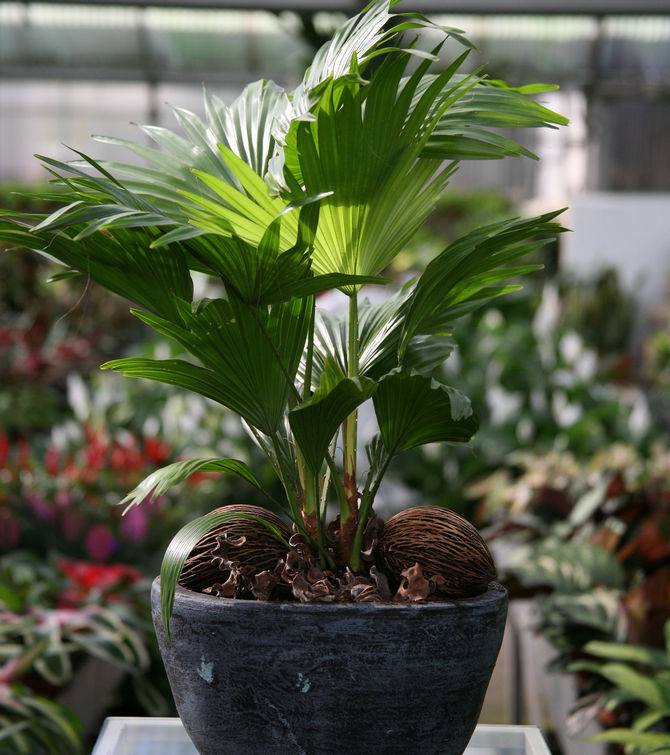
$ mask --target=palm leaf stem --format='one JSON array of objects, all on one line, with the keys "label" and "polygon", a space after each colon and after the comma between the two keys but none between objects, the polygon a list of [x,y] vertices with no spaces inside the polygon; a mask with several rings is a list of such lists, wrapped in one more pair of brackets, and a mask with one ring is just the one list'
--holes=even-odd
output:
[{"label": "palm leaf stem", "polygon": [[321,519],[319,506],[320,500],[319,481],[318,476],[314,474],[311,470],[307,469],[305,492],[304,512],[307,518],[308,523],[313,523],[314,529],[313,536],[315,536],[321,554],[326,553],[326,543],[323,525]]},{"label": "palm leaf stem", "polygon": [[[303,391],[302,401],[307,400],[311,392],[311,381],[314,347],[314,339],[316,300],[312,296],[312,306],[308,331],[307,352],[305,362],[305,367]],[[298,444],[296,444],[296,456],[300,481],[305,495],[304,509],[306,513],[316,509],[317,524],[316,522],[317,533],[321,533],[322,525],[319,514],[318,495],[317,490],[317,499],[315,507],[308,507],[308,503],[307,492],[309,488],[308,481],[308,475],[311,476],[306,464],[301,450]]]},{"label": "palm leaf stem", "polygon": [[326,528],[327,505],[330,489],[330,485],[332,478],[332,471],[331,466],[327,464],[326,468],[320,482],[320,490],[319,513],[322,527]]},{"label": "palm leaf stem", "polygon": [[309,323],[304,375],[303,396],[303,401],[307,399],[311,394],[311,387],[314,351],[314,340],[316,312],[316,298],[312,296],[312,309]]},{"label": "palm leaf stem", "polygon": [[361,551],[365,530],[377,492],[391,460],[391,454],[385,454],[382,459],[383,445],[380,441],[377,446],[364,491],[362,495],[356,531],[354,538],[350,563],[350,568],[355,572],[361,570]]},{"label": "palm leaf stem", "polygon": [[[341,510],[341,519],[344,523],[350,516],[356,513],[357,505],[356,462],[357,440],[357,410],[355,410],[344,420],[343,433],[343,462],[344,486],[347,497],[347,506],[345,510]],[[358,373],[358,303],[357,296],[354,292],[349,298],[348,344],[347,377],[356,377]]]},{"label": "palm leaf stem", "polygon": [[[340,543],[341,555],[345,563],[350,563],[354,537],[358,519],[358,494],[356,474],[357,430],[358,411],[354,410],[347,416],[342,425],[343,433],[343,474],[344,500],[340,499]],[[349,308],[347,362],[347,375],[350,379],[358,375],[358,300],[355,290],[349,297]]]},{"label": "palm leaf stem", "polygon": [[285,492],[291,512],[291,517],[296,526],[303,534],[307,534],[304,527],[301,512],[301,507],[297,497],[290,483],[290,476],[284,468],[281,451],[276,433],[273,433],[271,440],[274,453],[277,463],[275,468]]},{"label": "palm leaf stem", "polygon": [[328,453],[326,457],[326,462],[331,476],[331,480],[338,500],[340,511],[341,513],[344,509],[348,510],[347,494],[338,469],[333,458],[332,454]]},{"label": "palm leaf stem", "polygon": [[264,437],[257,429],[247,422],[243,420],[243,424],[261,450],[269,460],[286,494],[286,501],[277,500],[264,489],[260,488],[264,494],[290,517],[293,522],[296,510],[291,503],[291,493],[287,483],[288,477],[284,477],[280,456],[281,452],[275,439],[270,443],[267,442],[267,436]]}]

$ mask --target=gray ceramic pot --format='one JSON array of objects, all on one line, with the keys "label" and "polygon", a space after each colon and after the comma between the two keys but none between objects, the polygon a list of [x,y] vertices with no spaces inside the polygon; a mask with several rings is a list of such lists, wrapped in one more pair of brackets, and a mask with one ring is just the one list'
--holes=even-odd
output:
[{"label": "gray ceramic pot", "polygon": [[474,731],[502,639],[507,609],[507,592],[494,582],[482,596],[462,601],[404,605],[357,604],[353,605],[309,604],[232,600],[209,596],[177,588],[171,622],[172,641],[168,644],[160,617],[160,584],[157,579],[152,586],[152,611],[159,644],[180,718],[201,755],[329,755],[384,753],[461,755]]}]

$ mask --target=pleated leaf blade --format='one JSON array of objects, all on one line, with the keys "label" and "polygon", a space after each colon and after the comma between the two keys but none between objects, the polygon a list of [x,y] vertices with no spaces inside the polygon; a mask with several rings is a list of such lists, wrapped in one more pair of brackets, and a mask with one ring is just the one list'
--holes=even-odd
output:
[{"label": "pleated leaf blade", "polygon": [[462,393],[427,376],[398,371],[380,380],[373,401],[383,443],[388,453],[394,455],[424,444],[438,442],[464,444],[470,441],[478,429],[478,420],[467,397]]},{"label": "pleated leaf blade", "polygon": [[321,374],[321,381],[319,387],[312,397],[290,411],[289,419],[295,440],[312,472],[317,475],[327,454],[328,448],[340,425],[351,413],[365,401],[373,396],[377,386],[376,382],[364,377],[346,377],[333,358],[329,357]]},{"label": "pleated leaf blade", "polygon": [[167,465],[153,472],[145,478],[118,503],[125,506],[124,514],[131,508],[142,503],[152,503],[157,498],[165,494],[173,487],[183,482],[196,472],[217,472],[231,474],[245,480],[259,489],[260,484],[247,465],[243,461],[227,458],[208,457],[183,460]]}]

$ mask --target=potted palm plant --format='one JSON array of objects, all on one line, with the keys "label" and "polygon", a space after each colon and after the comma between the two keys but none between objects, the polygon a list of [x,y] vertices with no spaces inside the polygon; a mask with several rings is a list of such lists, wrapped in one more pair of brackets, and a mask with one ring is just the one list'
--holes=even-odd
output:
[{"label": "potted palm plant", "polygon": [[[2,238],[37,250],[66,265],[65,275],[84,275],[135,303],[134,315],[186,351],[186,359],[123,358],[102,367],[197,392],[237,413],[276,471],[285,492],[284,516],[243,505],[218,510],[191,522],[170,543],[153,590],[156,630],[181,718],[200,752],[462,752],[475,726],[502,635],[507,603],[487,547],[473,526],[448,510],[416,505],[383,524],[374,513],[375,496],[392,458],[423,443],[467,444],[479,425],[468,397],[432,377],[451,350],[450,334],[455,320],[493,298],[519,288],[508,280],[540,267],[520,260],[561,230],[552,214],[482,227],[449,245],[414,279],[376,305],[369,302],[361,287],[388,285],[384,272],[431,212],[461,160],[533,155],[496,128],[555,126],[566,121],[529,97],[542,86],[515,89],[476,73],[459,73],[471,47],[457,30],[441,28],[418,14],[392,14],[393,0],[377,0],[343,26],[315,56],[299,87],[288,93],[270,81],[251,83],[230,107],[206,94],[206,121],[182,109],[173,110],[184,135],[157,127],[142,128],[159,146],[98,137],[132,151],[147,164],[96,161],[82,153],[70,164],[42,157],[60,189],[61,208],[47,217],[6,217],[0,229]],[[122,501],[127,507],[146,504],[196,471],[222,471],[261,486],[247,464],[229,458],[199,458],[172,464],[149,476]],[[379,431],[366,440],[358,438],[357,411],[364,402],[371,402]],[[334,288],[344,293],[349,307],[340,315],[320,308],[316,295]],[[406,35],[425,32],[441,40],[429,51]],[[195,299],[193,277],[208,279],[210,297]],[[463,52],[445,62],[443,49],[449,37]]]}]

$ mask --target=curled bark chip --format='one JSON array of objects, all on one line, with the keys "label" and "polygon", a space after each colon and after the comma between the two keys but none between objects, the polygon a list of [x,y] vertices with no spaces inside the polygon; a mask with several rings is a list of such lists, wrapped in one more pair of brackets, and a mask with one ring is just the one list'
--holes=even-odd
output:
[{"label": "curled bark chip", "polygon": [[403,571],[401,575],[402,579],[394,599],[399,602],[405,600],[413,602],[425,600],[431,595],[431,582],[426,579],[419,564],[417,563],[411,567]]},{"label": "curled bark chip", "polygon": [[255,576],[252,584],[251,591],[254,597],[259,600],[270,600],[279,582],[279,578],[275,573],[268,570],[264,570]]}]

